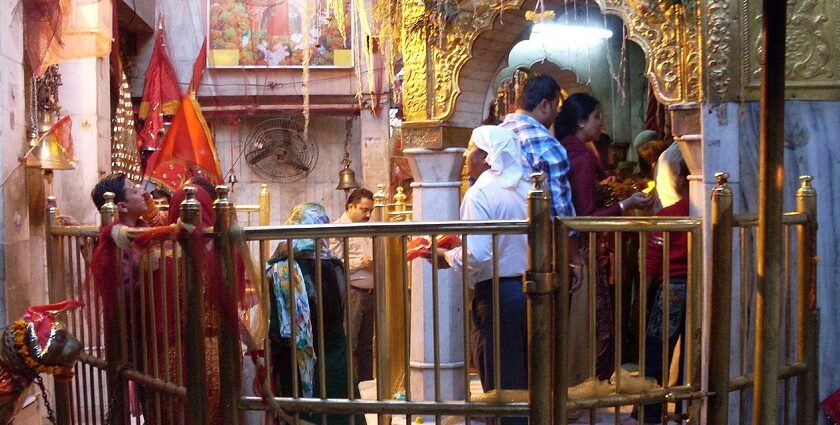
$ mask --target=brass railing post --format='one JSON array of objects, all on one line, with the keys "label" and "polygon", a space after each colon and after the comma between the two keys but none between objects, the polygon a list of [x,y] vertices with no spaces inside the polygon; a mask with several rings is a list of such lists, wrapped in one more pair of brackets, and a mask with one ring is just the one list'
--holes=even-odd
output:
[{"label": "brass railing post", "polygon": [[[528,241],[529,247],[528,270],[524,276],[524,291],[527,297],[528,361],[528,377],[530,412],[528,421],[532,425],[552,425],[552,354],[552,295],[555,290],[552,254],[552,235],[551,198],[548,190],[542,186],[546,176],[542,173],[531,174],[533,186],[527,197],[529,229]],[[561,409],[565,411],[565,387],[555,398]],[[555,367],[565,368],[565,362],[560,361]],[[564,333],[564,329],[560,329],[559,335]]]},{"label": "brass railing post", "polygon": [[773,424],[777,423],[778,397],[778,383],[781,318],[781,287],[783,271],[783,216],[785,116],[786,39],[787,7],[779,7],[777,0],[761,0],[761,76],[759,101],[758,196],[758,226],[756,232],[757,247],[756,256],[755,335],[753,398],[753,421],[758,424]]},{"label": "brass railing post", "polygon": [[[205,356],[205,320],[204,293],[197,268],[198,259],[194,257],[194,250],[199,247],[192,247],[190,235],[185,232],[182,236],[180,242],[183,249],[183,265],[186,303],[185,310],[186,315],[185,336],[185,355],[189,365],[185,368],[186,404],[186,422],[190,424],[201,425],[205,423],[206,416],[209,412],[206,393],[206,375],[207,371]],[[181,219],[186,224],[196,226],[200,223],[200,205],[195,198],[196,189],[188,186],[184,189],[187,197],[181,205]]]},{"label": "brass railing post", "polygon": [[[219,299],[219,350],[220,394],[222,417],[221,423],[235,425],[239,424],[239,415],[238,404],[241,384],[240,380],[241,348],[238,336],[238,328],[237,281],[232,242],[230,232],[235,212],[233,203],[228,198],[229,190],[228,186],[216,186],[217,199],[214,203],[215,219],[214,227],[216,258],[220,268],[223,285]],[[261,190],[260,197],[260,224],[263,225],[263,194]],[[264,184],[263,190],[268,192]]]},{"label": "brass railing post", "polygon": [[[117,306],[114,320],[108,320],[104,321],[105,345],[105,350],[107,362],[107,384],[109,396],[108,413],[112,423],[128,423],[128,400],[127,383],[123,379],[120,372],[126,361],[126,353],[123,349],[123,344],[126,339],[125,316],[125,295],[123,290],[117,290]],[[104,195],[105,202],[100,209],[101,219],[100,223],[102,227],[112,224],[117,218],[118,209],[114,202],[115,194],[107,191]],[[122,258],[118,258],[115,264],[122,264]],[[116,254],[121,257],[123,253],[119,250]],[[118,285],[121,281],[113,283]]]},{"label": "brass railing post", "polygon": [[[267,184],[262,184],[258,200],[259,207],[258,220],[258,224],[261,226],[266,226],[270,225],[271,209],[271,197]],[[260,243],[260,255],[266,259],[270,257],[269,244],[267,243]],[[235,217],[235,211],[233,213]]]},{"label": "brass railing post", "polygon": [[797,226],[798,254],[797,289],[797,361],[807,364],[807,373],[797,379],[797,424],[813,425],[818,422],[819,354],[819,312],[816,301],[817,291],[816,284],[817,240],[816,236],[817,224],[816,192],[811,185],[812,176],[800,176],[801,186],[797,192],[797,211],[808,215],[808,223]]},{"label": "brass railing post", "polygon": [[709,398],[708,421],[709,425],[728,425],[730,366],[731,311],[732,297],[731,293],[732,271],[733,193],[727,184],[729,176],[727,173],[715,173],[717,185],[712,191],[711,208],[711,284],[710,305],[716,312],[711,315],[710,334],[710,353],[708,377],[709,391],[715,394]]},{"label": "brass railing post", "polygon": [[[374,336],[375,340],[374,367],[378,399],[389,399],[392,393],[390,371],[388,357],[389,345],[385,309],[385,304],[387,287],[386,276],[386,268],[388,263],[386,245],[387,237],[373,237],[372,243],[374,264],[373,276],[374,281],[375,317]],[[374,211],[371,220],[377,222],[386,222],[388,218],[388,195],[385,191],[385,184],[377,184],[377,190],[374,194]],[[379,424],[390,423],[390,415],[378,415]]]},{"label": "brass railing post", "polygon": [[[46,259],[48,266],[47,270],[48,286],[48,298],[50,303],[60,302],[66,298],[66,290],[65,286],[60,284],[60,280],[57,267],[58,254],[55,242],[55,236],[52,235],[52,228],[56,223],[57,208],[55,207],[56,199],[54,196],[48,196],[47,201],[45,242],[46,248]],[[71,423],[72,414],[71,409],[72,405],[70,399],[71,390],[70,385],[71,380],[58,378],[54,378],[55,406],[55,418],[59,424],[67,424]]]}]

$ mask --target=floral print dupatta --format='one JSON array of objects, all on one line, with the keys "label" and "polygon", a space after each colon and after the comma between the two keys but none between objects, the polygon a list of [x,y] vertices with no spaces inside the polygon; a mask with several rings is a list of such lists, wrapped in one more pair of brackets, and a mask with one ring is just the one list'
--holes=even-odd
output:
[{"label": "floral print dupatta", "polygon": [[[294,346],[297,353],[297,364],[303,397],[313,397],[314,369],[316,360],[309,297],[315,290],[304,277],[299,264],[295,261],[289,262],[288,245],[284,240],[278,246],[266,265],[266,274],[272,283],[278,317],[273,317],[279,324],[281,338],[291,338],[293,325],[295,332]],[[301,224],[308,225],[329,223],[329,218],[323,206],[313,203],[304,203],[295,207],[285,223],[289,225]],[[315,255],[315,241],[311,239],[292,240],[293,258],[334,258],[325,240],[321,245],[320,256]],[[291,321],[292,311],[294,311],[295,320]]]}]

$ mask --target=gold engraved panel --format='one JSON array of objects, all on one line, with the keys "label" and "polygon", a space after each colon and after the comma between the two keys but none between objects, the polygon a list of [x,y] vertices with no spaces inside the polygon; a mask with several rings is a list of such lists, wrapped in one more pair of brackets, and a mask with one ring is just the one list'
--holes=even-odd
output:
[{"label": "gold engraved panel", "polygon": [[466,147],[471,135],[472,129],[459,127],[447,126],[442,120],[427,120],[423,121],[403,122],[402,132],[403,142],[403,148],[421,148],[440,149],[452,147]]},{"label": "gold engraved panel", "polygon": [[[840,31],[840,3],[836,0],[787,0],[786,55],[786,98],[835,99],[840,98]],[[743,9],[747,22],[742,41],[745,52],[741,66],[746,96],[750,98],[757,96],[761,76],[760,71],[760,60],[762,48],[761,25],[761,0],[740,0],[745,3]]]},{"label": "gold engraved panel", "polygon": [[699,11],[694,1],[646,0],[595,0],[604,12],[620,16],[624,22],[627,29],[627,37],[640,45],[646,56],[646,75],[651,84],[658,99],[666,105],[699,101],[702,95],[701,72],[702,72],[700,48],[702,41],[702,34],[700,30]]},{"label": "gold engraved panel", "polygon": [[733,68],[733,61],[737,64],[737,60],[732,60],[738,53],[737,40],[739,5],[729,0],[708,0],[706,4],[703,22],[708,44],[706,48],[706,73],[707,91],[712,101],[719,101],[732,95],[731,91],[737,90],[737,84],[733,84]]},{"label": "gold engraved panel", "polygon": [[428,118],[428,98],[431,94],[427,82],[429,67],[427,53],[429,46],[427,17],[426,8],[424,0],[402,0],[402,15],[403,19],[402,32],[402,53],[404,64],[403,89],[403,113],[406,121],[424,120]]}]

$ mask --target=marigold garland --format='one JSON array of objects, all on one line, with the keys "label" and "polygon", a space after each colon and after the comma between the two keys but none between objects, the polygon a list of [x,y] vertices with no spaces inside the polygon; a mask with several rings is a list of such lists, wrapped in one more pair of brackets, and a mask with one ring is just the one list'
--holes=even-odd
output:
[{"label": "marigold garland", "polygon": [[14,335],[14,346],[20,356],[24,361],[28,368],[38,373],[45,373],[53,375],[60,378],[71,378],[75,375],[71,366],[57,365],[50,366],[42,364],[31,355],[28,344],[26,344],[27,332],[27,321],[21,318],[12,323],[12,328]]}]

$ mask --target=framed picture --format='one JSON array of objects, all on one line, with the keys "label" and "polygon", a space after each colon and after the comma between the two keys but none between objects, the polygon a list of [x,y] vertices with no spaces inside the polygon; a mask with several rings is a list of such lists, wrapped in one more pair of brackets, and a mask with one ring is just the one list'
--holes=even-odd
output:
[{"label": "framed picture", "polygon": [[[353,67],[350,14],[347,10],[344,37],[332,16],[327,16],[325,0],[210,0],[208,11],[208,67],[221,68],[264,67],[302,67],[306,43],[305,36],[309,36],[309,47],[311,51],[310,67]],[[313,18],[309,24],[304,22],[305,2],[313,2],[311,7]]]}]

